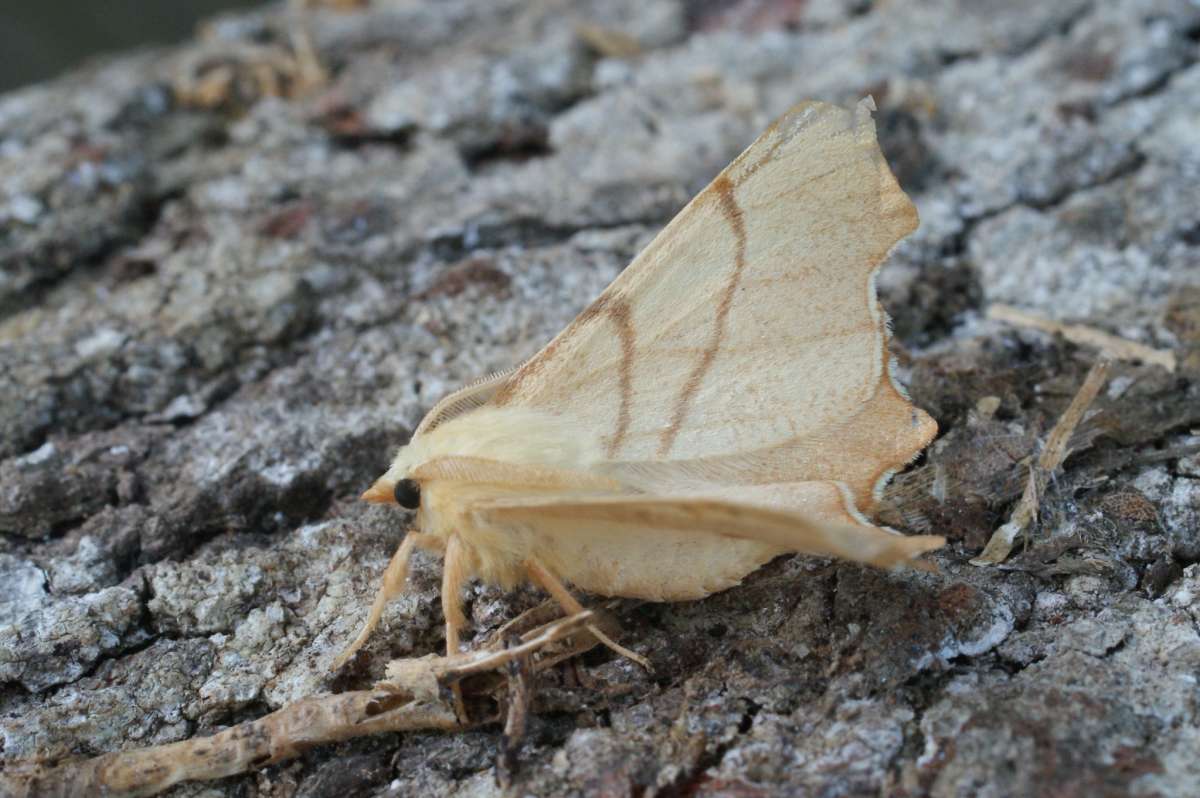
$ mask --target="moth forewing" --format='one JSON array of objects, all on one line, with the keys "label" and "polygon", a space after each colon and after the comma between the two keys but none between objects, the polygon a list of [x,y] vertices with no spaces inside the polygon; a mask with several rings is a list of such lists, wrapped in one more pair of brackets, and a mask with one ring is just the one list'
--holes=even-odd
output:
[{"label": "moth forewing", "polygon": [[[540,408],[580,419],[601,438],[609,459],[641,461],[722,457],[754,451],[787,449],[774,466],[783,481],[836,478],[851,484],[859,506],[870,506],[879,478],[898,462],[903,464],[932,439],[937,427],[898,392],[889,377],[886,321],[875,296],[874,274],[891,248],[917,225],[916,209],[896,184],[877,146],[868,101],[851,110],[814,102],[790,111],[696,197],[587,310],[512,376],[491,401],[497,405]],[[831,433],[849,427],[853,447]]]},{"label": "moth forewing", "polygon": [[[875,274],[892,247],[917,226],[916,209],[897,185],[876,142],[870,99],[848,110],[823,103],[803,103],[785,114],[680,212],[618,278],[547,346],[513,373],[471,386],[437,404],[366,497],[385,502],[398,490],[406,504],[420,498],[412,545],[445,554],[443,607],[452,654],[463,618],[457,604],[462,581],[474,577],[508,586],[524,579],[544,588],[571,613],[580,609],[564,583],[601,594],[666,600],[698,598],[730,586],[783,551],[823,554],[883,567],[905,562],[943,543],[934,536],[906,537],[872,526],[866,518],[886,477],[916,457],[937,431],[932,418],[913,406],[891,375],[886,317],[875,295]],[[376,605],[393,595],[404,572],[397,553]]]}]

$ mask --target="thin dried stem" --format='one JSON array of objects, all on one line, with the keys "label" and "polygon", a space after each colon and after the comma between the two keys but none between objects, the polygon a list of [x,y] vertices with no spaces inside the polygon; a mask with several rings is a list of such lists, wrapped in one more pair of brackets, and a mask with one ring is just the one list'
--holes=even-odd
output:
[{"label": "thin dried stem", "polygon": [[1176,370],[1176,357],[1172,351],[1156,349],[1085,325],[1060,323],[1004,304],[993,304],[987,309],[988,318],[1019,326],[1061,335],[1067,340],[1077,344],[1095,348],[1108,358],[1141,362],[1161,366],[1171,373]]},{"label": "thin dried stem", "polygon": [[[516,656],[506,667],[507,683],[505,721],[503,732],[503,743],[496,760],[497,783],[506,790],[511,787],[518,762],[518,755],[526,733],[533,696],[533,680],[528,656]],[[513,637],[513,648],[519,647],[520,639]]]},{"label": "thin dried stem", "polygon": [[999,564],[1007,558],[1017,537],[1036,520],[1040,505],[1040,498],[1053,471],[1059,467],[1070,453],[1069,441],[1106,381],[1110,365],[1109,361],[1103,359],[1093,366],[1071,403],[1052,429],[1037,462],[1031,465],[1022,495],[1012,513],[1008,522],[995,531],[980,556],[970,561],[972,565],[983,566]]},{"label": "thin dried stem", "polygon": [[[452,656],[397,661],[388,666],[388,679],[369,690],[315,696],[297,701],[255,721],[239,724],[210,736],[159,746],[112,753],[81,761],[61,762],[31,761],[10,763],[0,777],[0,794],[17,798],[52,798],[85,795],[150,796],[184,781],[216,779],[243,773],[292,758],[315,746],[383,732],[426,730],[456,731],[498,720],[493,692],[506,683],[495,671],[518,658],[528,663],[529,673],[537,673],[598,644],[586,627],[598,621],[591,611],[546,623],[520,635],[520,643],[504,648],[504,635],[545,615],[544,608],[538,607],[515,620],[491,638],[487,649]],[[476,698],[476,721],[464,722],[441,700],[446,687],[462,683],[465,693]]]}]

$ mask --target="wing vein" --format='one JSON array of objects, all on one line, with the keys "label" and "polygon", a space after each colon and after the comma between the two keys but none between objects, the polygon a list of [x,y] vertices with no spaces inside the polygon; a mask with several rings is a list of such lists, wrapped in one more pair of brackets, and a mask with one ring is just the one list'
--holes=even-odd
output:
[{"label": "wing vein", "polygon": [[669,452],[682,427],[690,406],[704,376],[712,365],[725,334],[727,320],[738,285],[746,266],[747,236],[742,211],[733,194],[734,186],[728,178],[723,175],[717,178],[710,187],[717,198],[723,215],[730,225],[735,238],[735,261],[733,271],[725,286],[718,303],[709,342],[683,385],[676,402],[670,422],[661,434],[658,456],[663,458]]}]

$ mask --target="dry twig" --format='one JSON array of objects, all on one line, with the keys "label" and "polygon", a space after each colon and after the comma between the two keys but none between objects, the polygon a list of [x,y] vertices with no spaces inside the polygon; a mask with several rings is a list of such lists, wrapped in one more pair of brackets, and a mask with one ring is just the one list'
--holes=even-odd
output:
[{"label": "dry twig", "polygon": [[1030,465],[1023,493],[1008,522],[995,531],[980,556],[970,561],[974,566],[998,565],[1008,557],[1017,536],[1037,518],[1041,495],[1053,471],[1058,468],[1070,453],[1068,444],[1074,432],[1105,382],[1111,364],[1106,360],[1101,360],[1092,367],[1073,400],[1050,432],[1043,450],[1036,463]]},{"label": "dry twig", "polygon": [[187,55],[178,68],[172,84],[173,95],[179,104],[186,107],[213,109],[252,103],[263,97],[294,99],[308,96],[328,85],[330,77],[326,68],[322,65],[304,16],[304,4],[292,1],[290,5],[286,34],[287,44],[279,42],[259,44],[243,42],[212,41]]},{"label": "dry twig", "polygon": [[497,781],[502,788],[508,791],[512,784],[518,761],[518,754],[525,737],[532,700],[532,690],[533,682],[528,656],[517,656],[506,665],[507,676],[506,715],[502,746],[496,760]]},{"label": "dry twig", "polygon": [[[123,796],[150,796],[183,781],[216,779],[250,771],[289,759],[315,746],[376,733],[415,730],[458,730],[498,720],[493,692],[505,685],[505,679],[494,672],[521,658],[532,675],[593,647],[598,640],[585,628],[598,621],[593,613],[587,611],[544,624],[518,637],[510,647],[501,642],[525,622],[535,622],[545,616],[545,607],[537,607],[512,622],[495,634],[484,649],[448,657],[431,656],[413,660],[399,660],[388,665],[387,678],[372,689],[305,698],[255,721],[240,724],[210,736],[153,747],[111,753],[83,761],[12,763],[0,777],[0,795],[45,798],[86,795]],[[476,722],[461,722],[443,699],[450,685],[461,682],[474,703]]]},{"label": "dry twig", "polygon": [[1067,340],[1077,344],[1095,348],[1108,358],[1141,362],[1158,365],[1173,373],[1176,368],[1176,359],[1173,351],[1156,349],[1127,339],[1112,335],[1096,328],[1078,324],[1065,324],[1041,317],[1004,304],[992,304],[986,313],[989,318],[1017,326],[1032,328],[1053,334],[1060,334]]}]

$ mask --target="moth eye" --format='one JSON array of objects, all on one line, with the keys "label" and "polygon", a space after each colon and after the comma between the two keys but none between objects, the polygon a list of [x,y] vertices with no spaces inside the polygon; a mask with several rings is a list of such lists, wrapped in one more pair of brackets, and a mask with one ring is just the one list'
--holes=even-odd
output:
[{"label": "moth eye", "polygon": [[394,497],[397,503],[404,508],[412,510],[417,509],[420,505],[420,484],[414,480],[405,478],[396,482],[394,489]]}]

